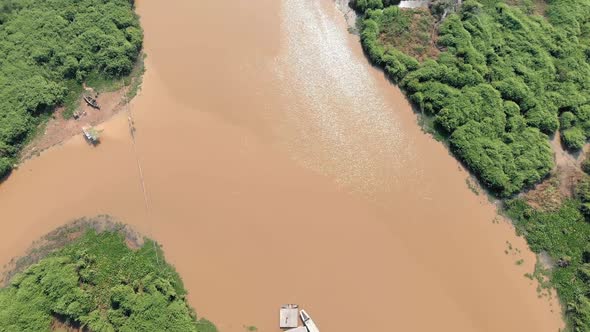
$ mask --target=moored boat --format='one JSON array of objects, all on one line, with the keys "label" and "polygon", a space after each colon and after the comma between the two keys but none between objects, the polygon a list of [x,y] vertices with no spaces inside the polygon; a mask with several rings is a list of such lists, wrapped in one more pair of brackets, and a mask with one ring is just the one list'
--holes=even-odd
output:
[{"label": "moored boat", "polygon": [[96,109],[100,109],[100,107],[97,102],[96,99],[90,96],[84,95],[83,98],[88,105]]},{"label": "moored boat", "polygon": [[300,315],[301,319],[308,330],[310,332],[319,332],[319,330],[309,315],[305,310],[301,310],[300,313]]},{"label": "moored boat", "polygon": [[100,139],[100,134],[98,130],[93,127],[89,126],[83,126],[82,129],[83,134],[87,141],[94,145],[98,144]]}]

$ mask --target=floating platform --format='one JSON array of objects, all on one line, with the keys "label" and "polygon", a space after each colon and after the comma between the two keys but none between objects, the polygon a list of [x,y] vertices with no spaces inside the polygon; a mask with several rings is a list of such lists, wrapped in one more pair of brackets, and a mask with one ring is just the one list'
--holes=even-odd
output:
[{"label": "floating platform", "polygon": [[[298,328],[298,320],[299,310],[297,304],[286,304],[281,306],[280,311],[280,325],[279,323],[281,329],[292,328]],[[293,331],[292,329],[288,331]],[[307,332],[306,331],[301,331],[302,332]]]}]

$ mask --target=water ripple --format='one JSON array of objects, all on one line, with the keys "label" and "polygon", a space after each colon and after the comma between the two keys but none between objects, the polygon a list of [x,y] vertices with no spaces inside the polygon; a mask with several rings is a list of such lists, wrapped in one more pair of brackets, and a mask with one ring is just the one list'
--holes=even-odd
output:
[{"label": "water ripple", "polygon": [[[354,54],[349,44],[348,33],[344,26],[322,8],[321,2],[314,0],[282,0],[282,45],[280,54],[273,65],[283,91],[293,102],[284,107],[285,124],[276,128],[278,135],[283,137],[287,146],[291,149],[295,158],[308,167],[334,177],[337,182],[355,190],[370,193],[396,183],[396,173],[411,156],[404,136],[392,111],[392,106],[387,104],[377,85],[376,79],[380,79],[369,71],[370,67],[364,58]],[[294,130],[292,135],[284,134]]]}]

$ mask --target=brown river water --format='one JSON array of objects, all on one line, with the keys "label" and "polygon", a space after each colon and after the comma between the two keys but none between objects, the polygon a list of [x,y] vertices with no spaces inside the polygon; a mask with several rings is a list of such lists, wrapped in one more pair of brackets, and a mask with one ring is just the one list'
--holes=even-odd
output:
[{"label": "brown river water", "polygon": [[92,149],[78,136],[26,162],[0,186],[2,229],[0,233],[0,262],[23,253],[32,241],[69,220],[84,215],[111,214],[162,243],[167,259],[176,266],[189,291],[189,300],[199,314],[212,320],[222,332],[244,331],[246,326],[256,326],[259,331],[278,331],[278,309],[281,303],[298,303],[310,313],[322,331],[557,331],[562,325],[558,301],[538,298],[535,284],[522,275],[533,270],[535,257],[506,221],[494,222],[497,212],[484,195],[475,195],[466,184],[467,174],[442,145],[421,131],[416,117],[402,93],[366,62],[356,37],[347,33],[344,20],[331,0],[242,0],[208,1],[180,0],[138,1],[138,9],[145,31],[146,71],[142,93],[130,104],[136,122],[136,151],[143,171],[148,205],[146,209],[125,112],[103,124],[103,143]]}]

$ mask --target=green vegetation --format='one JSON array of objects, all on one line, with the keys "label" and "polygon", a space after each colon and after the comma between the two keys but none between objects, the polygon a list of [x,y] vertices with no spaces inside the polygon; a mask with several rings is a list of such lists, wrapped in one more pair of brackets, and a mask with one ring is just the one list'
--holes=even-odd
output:
[{"label": "green vegetation", "polygon": [[132,99],[140,92],[143,81],[143,75],[145,71],[145,65],[144,61],[146,56],[145,52],[141,57],[138,58],[136,65],[129,76],[125,80],[125,84],[128,88],[126,92],[126,97],[128,101]]},{"label": "green vegetation", "polygon": [[[361,40],[365,51],[372,62],[382,67],[389,78],[400,86],[429,120],[423,121],[436,129],[436,138],[449,144],[451,150],[493,194],[506,198],[514,195],[546,178],[554,166],[553,155],[547,137],[559,130],[565,146],[572,151],[580,150],[590,137],[590,0],[537,1],[523,0],[465,0],[459,9],[453,0],[434,0],[428,11],[401,9],[379,0],[355,0],[354,7],[361,12]],[[514,221],[519,232],[525,236],[532,250],[543,255],[551,266],[540,267],[528,277],[539,279],[542,288],[555,287],[565,307],[569,331],[590,331],[590,176],[577,183],[574,197],[552,203],[544,200],[537,210],[520,198],[506,201],[506,212]],[[581,168],[590,175],[590,161],[584,161]],[[557,185],[548,185],[553,194],[560,195]],[[437,47],[437,51],[425,51],[429,42]],[[427,31],[434,31],[426,41]]]},{"label": "green vegetation", "polygon": [[585,158],[587,159],[584,159],[581,165],[581,169],[587,174],[590,175],[590,158]]},{"label": "green vegetation", "polygon": [[572,331],[580,332],[585,331],[590,331],[590,273],[590,223],[586,221],[581,211],[581,202],[574,199],[566,201],[557,211],[542,212],[534,209],[518,198],[506,203],[508,215],[514,220],[518,231],[525,236],[532,250],[537,253],[545,252],[556,262],[556,266],[551,270],[546,272],[565,306],[568,324]]},{"label": "green vegetation", "polygon": [[480,194],[476,183],[473,182],[471,178],[466,178],[465,182],[466,182],[467,187],[476,195],[478,195]]},{"label": "green vegetation", "polygon": [[[447,137],[452,151],[494,193],[504,197],[514,194],[544,178],[553,167],[553,157],[547,138],[561,126],[563,143],[572,150],[580,149],[590,135],[590,0],[551,1],[547,8],[547,18],[531,14],[530,5],[511,6],[499,0],[474,1],[467,0],[457,12],[451,11],[438,28],[437,46],[443,51],[436,57],[420,62],[415,57],[416,53],[399,47],[395,40],[403,41],[407,37],[408,17],[415,17],[413,12],[369,0],[365,2],[357,1],[357,8],[364,9],[361,37],[364,49],[374,63],[383,67],[387,75],[404,89],[412,101],[428,115],[434,117],[437,129]],[[432,6],[434,17],[442,17],[440,7]]]},{"label": "green vegetation", "polygon": [[[178,275],[171,266],[164,262],[160,248],[149,239],[137,249],[130,249],[125,242],[125,235],[119,230],[109,230],[98,233],[94,230],[88,230],[81,236],[15,275],[7,287],[0,289],[0,331],[50,331],[52,325],[60,324],[71,327],[86,328],[92,331],[183,331],[216,332],[215,327],[205,319],[197,320],[194,312],[185,301],[186,291]],[[60,240],[73,233],[59,233]]]},{"label": "green vegetation", "polygon": [[351,6],[355,9],[361,12],[363,12],[368,9],[383,9],[384,7],[388,7],[390,6],[399,4],[401,0],[352,0],[351,2]]},{"label": "green vegetation", "polygon": [[391,51],[397,50],[420,60],[435,56],[438,52],[432,40],[433,27],[435,23],[435,19],[427,9],[410,9],[400,10],[396,7],[390,7],[384,10],[385,14],[381,15],[381,27],[379,37],[379,43]]},{"label": "green vegetation", "polygon": [[0,3],[0,178],[11,170],[21,148],[37,127],[57,105],[65,105],[67,113],[73,113],[82,89],[82,82],[87,81],[90,86],[110,83],[130,73],[142,46],[143,35],[138,18],[133,11],[133,0],[80,0],[76,1],[60,0],[35,1],[31,0],[5,0]]}]

